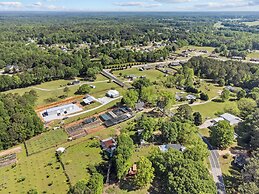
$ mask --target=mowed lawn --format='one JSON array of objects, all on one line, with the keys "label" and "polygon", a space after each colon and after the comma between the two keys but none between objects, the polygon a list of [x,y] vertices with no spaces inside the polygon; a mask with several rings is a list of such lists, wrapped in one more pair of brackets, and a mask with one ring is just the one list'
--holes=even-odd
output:
[{"label": "mowed lawn", "polygon": [[76,144],[67,148],[64,154],[61,155],[61,159],[65,167],[66,172],[70,178],[72,185],[76,184],[79,180],[85,179],[87,180],[91,177],[87,171],[87,167],[90,165],[97,165],[103,161],[101,155],[102,150],[101,152],[100,144],[98,140],[89,140],[78,144]]},{"label": "mowed lawn", "polygon": [[[22,95],[26,92],[29,92],[30,90],[34,90],[37,92],[38,98],[36,104],[37,106],[46,104],[50,103],[47,100],[51,98],[55,101],[59,101],[64,100],[60,97],[64,96],[69,97],[76,96],[75,93],[78,89],[80,85],[75,85],[67,86],[68,83],[72,81],[73,80],[56,80],[54,81],[46,82],[39,85],[31,86],[26,88],[16,89],[4,92],[5,93],[17,93],[21,95]],[[89,83],[89,85],[95,85],[96,87],[97,88],[91,90],[91,94],[92,94],[97,97],[101,97],[101,96],[105,95],[106,91],[112,88],[118,88],[119,86],[114,83],[108,83],[108,79],[101,75],[97,75],[97,78],[93,83]],[[64,92],[64,90],[65,86],[66,87],[70,88],[68,92]]]},{"label": "mowed lawn", "polygon": [[228,104],[228,105],[233,103],[233,104],[236,102],[208,102],[208,103],[195,106],[192,106],[193,111],[196,112],[200,112],[203,118],[203,119],[208,118],[213,118],[217,116],[215,114],[219,112],[224,112],[224,110],[227,104]]},{"label": "mowed lawn", "polygon": [[[114,136],[115,131],[111,127],[102,131],[97,132],[82,138],[69,142],[67,142],[46,150],[27,157],[24,146],[22,144],[22,152],[18,154],[18,161],[17,165],[12,167],[11,165],[0,168],[0,193],[7,194],[9,193],[14,194],[27,193],[31,189],[36,189],[40,193],[60,194],[67,193],[68,189],[67,179],[60,164],[56,159],[55,152],[58,147],[65,147],[66,151],[61,157],[62,162],[64,162],[65,168],[72,183],[75,183],[83,178],[89,178],[89,174],[86,170],[87,166],[91,164],[97,164],[102,162],[101,151],[99,144],[92,145],[93,141],[88,139],[97,135],[102,139],[112,136]],[[37,144],[37,139],[35,139],[33,144]]]},{"label": "mowed lawn", "polygon": [[65,133],[63,129],[55,129],[57,130],[52,130],[44,133],[33,138],[27,141],[26,140],[26,145],[28,152],[29,155],[45,150],[52,147],[60,144],[66,142],[68,137],[66,133]]},{"label": "mowed lawn", "polygon": [[[161,72],[155,69],[146,70],[142,71],[139,70],[139,68],[133,67],[132,68],[124,69],[126,70],[113,71],[113,74],[119,78],[123,80],[127,80],[123,78],[125,77],[124,76],[134,75],[140,77],[140,76],[144,76],[152,81],[158,81],[156,80],[160,79],[164,77],[164,74]],[[121,77],[120,75],[121,73]]]},{"label": "mowed lawn", "polygon": [[207,82],[208,81],[204,80],[201,83],[201,87],[198,89],[207,94],[208,94],[208,95],[210,99],[215,97],[218,96],[219,96],[219,91],[222,91],[223,89],[223,87],[220,87],[215,84]]},{"label": "mowed lawn", "polygon": [[254,51],[252,52],[247,54],[247,57],[250,58],[259,58],[259,51],[257,50],[258,51]]},{"label": "mowed lawn", "polygon": [[196,49],[197,51],[202,50],[207,50],[208,52],[212,52],[216,49],[214,47],[210,47],[196,46],[188,45],[190,46],[185,46],[179,49],[176,53],[180,53],[185,50],[192,49]]},{"label": "mowed lawn", "polygon": [[250,26],[255,26],[259,25],[259,21],[254,21],[252,22],[243,22],[245,25]]},{"label": "mowed lawn", "polygon": [[18,161],[16,166],[8,166],[0,168],[0,193],[6,194],[11,193],[11,194],[16,193],[27,193],[31,189],[36,189],[40,193],[47,193],[52,194],[63,193],[67,193],[68,189],[69,189],[66,180],[67,180],[63,172],[61,165],[57,161],[55,155],[55,149],[50,149],[46,151],[27,157],[26,156],[24,147],[22,147],[23,151],[22,153],[18,154]]}]

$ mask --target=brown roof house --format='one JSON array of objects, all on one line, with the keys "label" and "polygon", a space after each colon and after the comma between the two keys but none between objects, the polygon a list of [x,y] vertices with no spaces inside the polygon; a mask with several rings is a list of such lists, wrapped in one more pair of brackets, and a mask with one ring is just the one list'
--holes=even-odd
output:
[{"label": "brown roof house", "polygon": [[102,149],[108,153],[110,157],[112,157],[117,145],[117,142],[111,137],[103,140],[101,140],[101,143]]}]

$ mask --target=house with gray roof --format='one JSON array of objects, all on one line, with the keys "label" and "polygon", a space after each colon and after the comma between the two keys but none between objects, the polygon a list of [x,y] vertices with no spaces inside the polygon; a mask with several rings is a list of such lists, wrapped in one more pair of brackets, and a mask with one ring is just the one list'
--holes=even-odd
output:
[{"label": "house with gray roof", "polygon": [[225,113],[219,116],[230,123],[230,125],[236,125],[241,122],[242,122],[242,119],[229,113]]},{"label": "house with gray roof", "polygon": [[185,147],[180,144],[167,144],[163,145],[160,145],[159,148],[162,152],[166,152],[170,149],[173,149],[183,152],[185,151],[186,147]]}]

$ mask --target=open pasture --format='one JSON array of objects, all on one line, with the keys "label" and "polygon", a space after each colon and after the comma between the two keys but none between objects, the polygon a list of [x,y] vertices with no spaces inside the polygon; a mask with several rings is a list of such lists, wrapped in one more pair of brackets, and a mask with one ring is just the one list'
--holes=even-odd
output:
[{"label": "open pasture", "polygon": [[64,174],[61,165],[57,161],[55,155],[55,149],[51,149],[37,154],[26,157],[25,150],[23,147],[23,152],[18,155],[18,163],[15,165],[7,166],[0,169],[0,175],[1,173],[0,180],[1,183],[0,188],[0,193],[27,193],[31,189],[36,189],[40,193],[49,193],[53,194],[60,193],[66,193],[68,190],[68,186],[66,181],[67,179]]},{"label": "open pasture", "polygon": [[161,72],[155,69],[146,70],[142,71],[139,70],[139,68],[133,67],[134,68],[124,69],[126,70],[113,71],[113,74],[119,78],[124,80],[128,80],[123,78],[125,77],[124,76],[134,75],[140,77],[140,76],[144,76],[152,81],[155,81],[164,77],[164,74]]},{"label": "open pasture", "polygon": [[37,153],[50,148],[57,145],[67,141],[68,136],[67,135],[64,131],[63,129],[55,129],[57,130],[52,130],[44,133],[33,138],[25,142],[26,144],[27,151],[29,155]]}]

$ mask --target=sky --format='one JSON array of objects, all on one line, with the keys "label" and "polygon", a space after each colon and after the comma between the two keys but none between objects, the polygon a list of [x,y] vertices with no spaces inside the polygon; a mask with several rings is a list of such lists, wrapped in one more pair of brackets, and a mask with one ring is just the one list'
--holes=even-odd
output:
[{"label": "sky", "polygon": [[0,0],[0,12],[3,11],[83,11],[87,12],[102,11],[143,11],[147,12],[152,11],[259,11],[259,0]]}]

